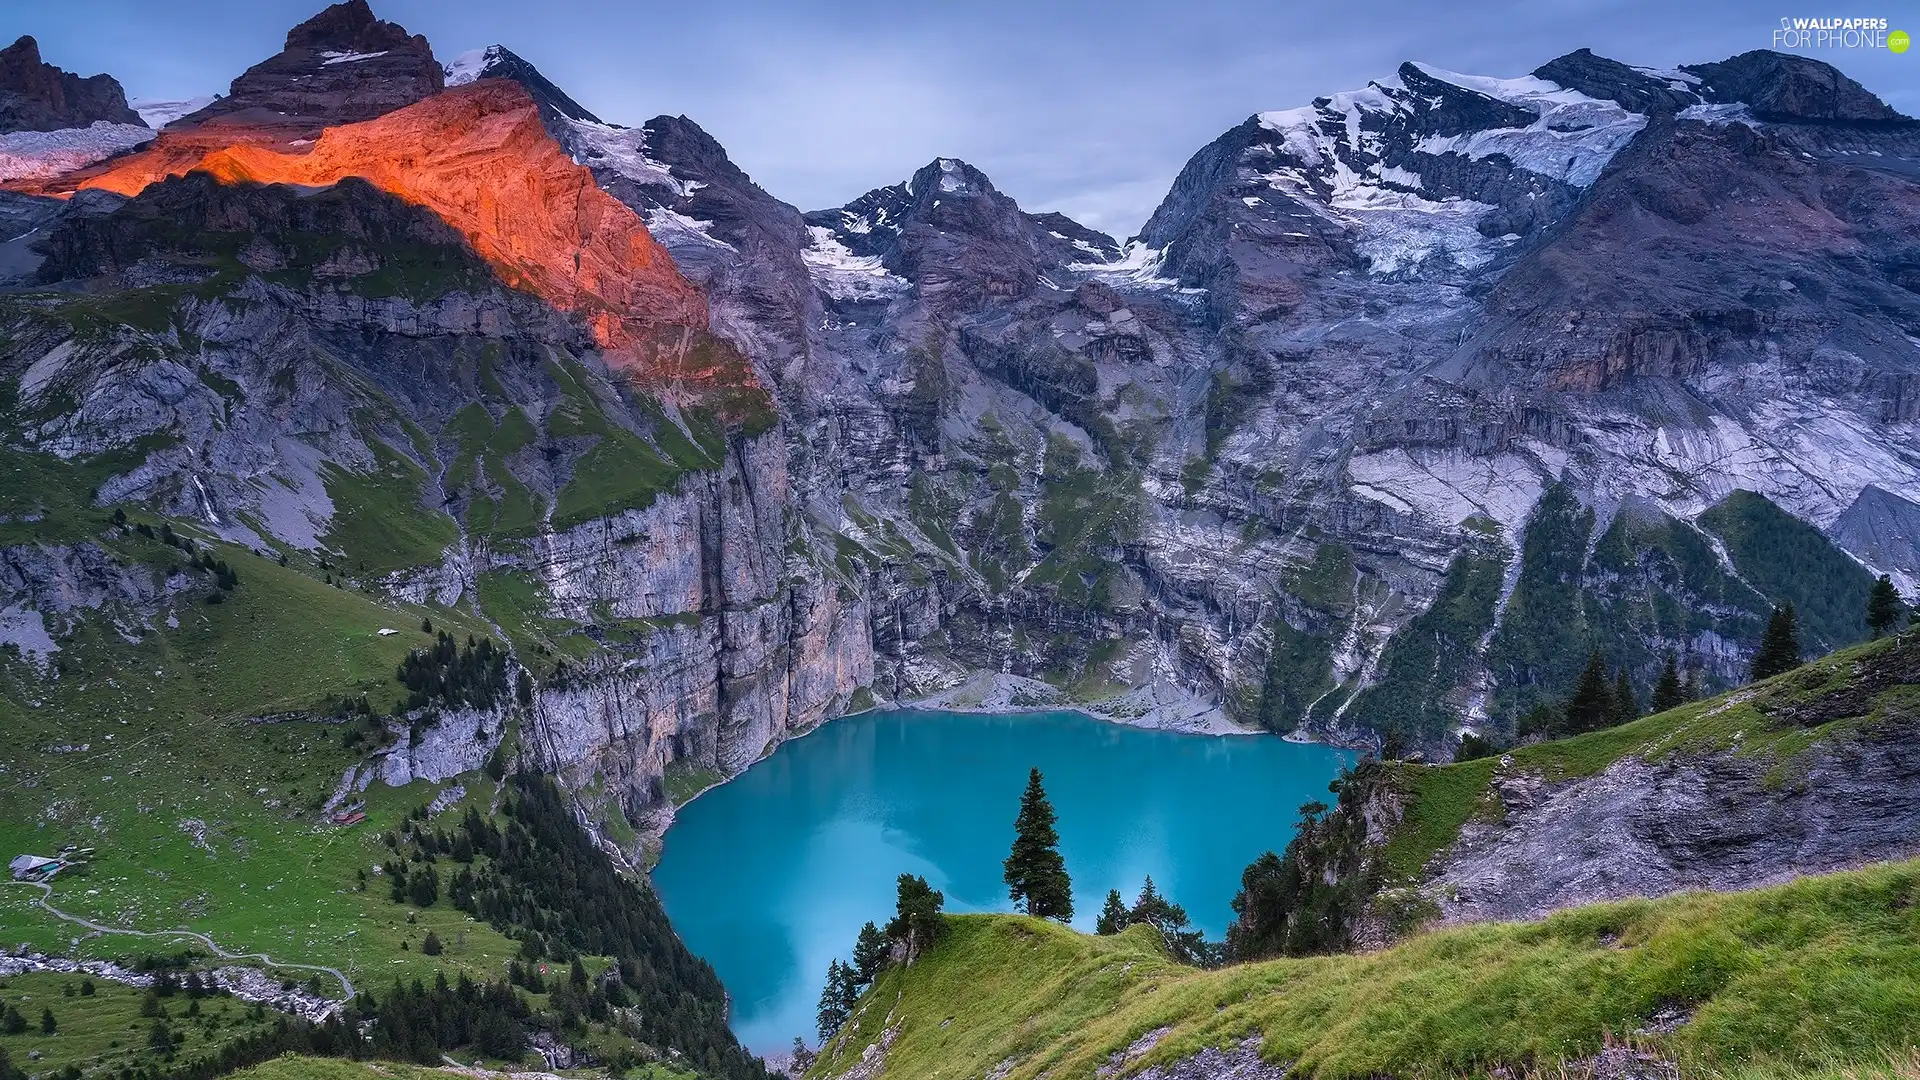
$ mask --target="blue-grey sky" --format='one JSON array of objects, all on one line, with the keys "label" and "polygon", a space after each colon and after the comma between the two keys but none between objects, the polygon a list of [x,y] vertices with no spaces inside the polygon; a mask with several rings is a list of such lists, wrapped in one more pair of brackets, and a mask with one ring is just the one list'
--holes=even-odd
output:
[{"label": "blue-grey sky", "polygon": [[[1415,0],[1293,3],[1288,0],[969,0],[927,4],[893,0],[680,0],[640,4],[599,0],[372,0],[378,14],[427,35],[443,62],[474,46],[506,44],[611,123],[637,124],[662,113],[689,115],[725,144],[734,160],[772,193],[805,209],[839,205],[871,188],[899,181],[936,156],[965,157],[1030,210],[1059,210],[1122,237],[1138,229],[1191,153],[1253,112],[1292,106],[1390,74],[1408,58],[1478,75],[1515,76],[1583,45],[1631,64],[1659,66],[1708,61],[1768,45],[1782,15],[1832,15],[1831,4],[1794,1],[1765,7],[1737,0],[1553,0],[1468,4]],[[233,75],[279,49],[287,28],[324,6],[324,0],[0,0],[0,34],[33,33],[48,61],[83,74],[109,71],[137,98],[224,92]],[[1920,114],[1920,51],[1810,51],[1836,64],[1902,112]],[[1859,15],[1882,15],[1920,35],[1920,6],[1869,0]]]}]

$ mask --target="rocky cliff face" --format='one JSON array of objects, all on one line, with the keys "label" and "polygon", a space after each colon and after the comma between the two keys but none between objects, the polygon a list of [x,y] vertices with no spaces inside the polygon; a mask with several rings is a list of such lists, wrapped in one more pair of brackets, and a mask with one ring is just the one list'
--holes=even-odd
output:
[{"label": "rocky cliff face", "polygon": [[139,116],[130,109],[120,84],[111,76],[102,74],[84,78],[43,62],[35,38],[24,35],[0,52],[0,134],[22,131],[50,131],[69,128],[85,128],[97,122],[144,126]]},{"label": "rocky cliff face", "polygon": [[[1556,581],[1573,583],[1548,651],[1579,657],[1594,643],[1646,684],[1669,649],[1712,685],[1742,678],[1753,621],[1774,601],[1808,603],[1750,539],[1795,517],[1826,528],[1885,478],[1899,505],[1920,493],[1902,435],[1914,354],[1901,257],[1883,247],[1909,231],[1911,126],[1826,66],[1762,53],[1675,72],[1653,72],[1577,52],[1518,80],[1485,79],[1414,64],[1365,89],[1254,117],[1196,155],[1139,238],[1127,246],[1021,210],[966,164],[944,160],[840,208],[808,213],[801,256],[813,297],[796,303],[790,260],[756,257],[763,285],[740,296],[741,334],[777,341],[776,389],[793,424],[795,482],[815,516],[889,565],[947,574],[943,597],[965,631],[935,634],[880,671],[888,686],[914,694],[949,660],[1108,686],[1160,674],[1202,688],[1239,715],[1333,732],[1392,728],[1434,745],[1460,722],[1498,730],[1572,677],[1529,652]],[[719,191],[677,212],[683,265],[738,256],[712,240],[753,221],[763,251],[794,235],[759,193]],[[667,192],[713,162],[653,137],[657,121],[599,170],[610,188]],[[1850,602],[1865,578],[1817,535],[1792,535]],[[1740,489],[1759,493],[1787,514],[1739,505],[1710,514]],[[1858,638],[1859,627],[1838,618],[1820,632],[1828,645]],[[1393,702],[1443,701],[1416,718]],[[1542,500],[1560,489],[1586,517]],[[1646,605],[1686,616],[1635,616]]]},{"label": "rocky cliff face", "polygon": [[190,125],[225,116],[256,122],[274,120],[312,125],[347,123],[367,120],[420,101],[442,90],[445,76],[424,36],[408,34],[402,26],[377,19],[366,0],[343,0],[290,30],[283,50],[234,79],[227,95],[178,121]]},{"label": "rocky cliff face", "polygon": [[1669,649],[1709,685],[1736,679],[1768,605],[1800,602],[1819,644],[1852,641],[1868,576],[1846,551],[1909,582],[1920,465],[1911,455],[1920,354],[1911,254],[1913,129],[1829,67],[1765,54],[1659,73],[1576,52],[1518,80],[1482,79],[1411,63],[1369,88],[1250,118],[1195,155],[1141,235],[1123,245],[1056,214],[1030,213],[967,163],[944,158],[842,207],[803,213],[760,188],[690,119],[607,125],[510,52],[495,46],[426,72],[431,49],[352,2],[305,23],[214,108],[173,124],[150,149],[49,180],[15,182],[0,210],[35,235],[4,246],[14,447],[76,460],[140,449],[93,493],[98,506],[134,499],[238,543],[281,546],[394,596],[463,606],[494,622],[541,684],[524,747],[608,807],[647,811],[675,776],[729,773],[854,702],[949,691],[975,670],[1044,678],[1080,703],[1201,700],[1241,720],[1364,743],[1387,731],[1444,755],[1461,725],[1504,734],[1526,707],[1561,693],[1592,645],[1646,686]]},{"label": "rocky cliff face", "polygon": [[[1629,754],[1592,776],[1558,782],[1508,760],[1495,772],[1491,787],[1501,813],[1465,826],[1458,842],[1439,857],[1426,889],[1447,921],[1528,920],[1560,908],[1626,896],[1659,896],[1688,889],[1741,890],[1885,859],[1911,857],[1920,847],[1920,754],[1915,748],[1914,685],[1920,681],[1920,640],[1909,634],[1897,644],[1861,659],[1840,674],[1811,668],[1763,690],[1744,692],[1714,705],[1701,720],[1736,717],[1742,728],[1731,746]],[[1803,734],[1809,745],[1796,750],[1741,747],[1743,740],[1759,744],[1781,729]]]}]

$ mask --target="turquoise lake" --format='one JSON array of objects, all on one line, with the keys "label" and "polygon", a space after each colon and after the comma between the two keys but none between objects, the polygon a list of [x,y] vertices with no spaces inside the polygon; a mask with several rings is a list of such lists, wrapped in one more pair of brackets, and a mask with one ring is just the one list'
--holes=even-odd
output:
[{"label": "turquoise lake", "polygon": [[814,1009],[829,960],[848,957],[861,923],[890,918],[898,874],[919,873],[944,892],[949,912],[1010,911],[1001,867],[1029,768],[1039,766],[1059,818],[1060,846],[1074,884],[1075,927],[1090,931],[1108,889],[1118,888],[1129,903],[1147,875],[1214,940],[1224,935],[1242,869],[1263,851],[1286,846],[1301,803],[1328,797],[1328,784],[1353,757],[1348,752],[1266,736],[1195,736],[1129,728],[1068,711],[999,715],[893,710],[840,719],[780,747],[771,757],[681,809],[652,878],[674,925],[693,951],[713,964],[732,997],[734,1030],[758,1054],[786,1049],[796,1034],[814,1038]]}]

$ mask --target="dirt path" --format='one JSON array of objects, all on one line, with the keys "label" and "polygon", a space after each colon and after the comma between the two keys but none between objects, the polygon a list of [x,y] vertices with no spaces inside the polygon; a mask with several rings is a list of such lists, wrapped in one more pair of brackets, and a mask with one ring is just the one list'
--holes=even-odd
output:
[{"label": "dirt path", "polygon": [[0,882],[1,884],[37,887],[43,893],[35,903],[58,919],[84,927],[96,933],[122,935],[150,938],[169,937],[182,937],[194,939],[223,960],[255,960],[266,966],[324,973],[339,981],[342,990],[341,1005],[352,1000],[356,992],[347,975],[334,967],[278,961],[263,953],[246,954],[229,952],[221,947],[205,934],[183,929],[148,931],[108,926],[63,911],[51,905],[52,888],[47,882],[17,882]]}]

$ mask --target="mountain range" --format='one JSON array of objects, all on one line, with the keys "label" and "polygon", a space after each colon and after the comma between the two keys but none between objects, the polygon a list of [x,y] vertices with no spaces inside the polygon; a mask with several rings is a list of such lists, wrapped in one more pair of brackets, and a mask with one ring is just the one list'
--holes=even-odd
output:
[{"label": "mountain range", "polygon": [[[1577,51],[1510,80],[1408,63],[1363,88],[1252,116],[1195,153],[1138,236],[1122,240],[1020,205],[971,164],[944,157],[840,207],[802,212],[761,188],[690,118],[610,124],[499,44],[441,62],[427,42],[351,0],[311,18],[214,101],[149,129],[106,75],[81,80],[41,62],[31,37],[0,54],[0,209],[9,455],[99,473],[81,508],[136,506],[392,603],[439,603],[495,625],[537,683],[521,750],[625,818],[656,816],[674,773],[730,774],[832,716],[879,701],[1073,703],[1126,722],[1205,728],[1256,725],[1365,746],[1389,735],[1445,758],[1462,730],[1510,739],[1524,711],[1565,694],[1592,648],[1645,693],[1670,652],[1704,690],[1741,682],[1768,611],[1795,603],[1811,648],[1858,641],[1872,575],[1920,583],[1920,128],[1826,63],[1766,51],[1660,72]],[[158,626],[167,597],[37,490],[21,489],[7,509],[5,640],[49,673],[87,619]],[[453,775],[489,752],[442,723],[359,778]]]}]

